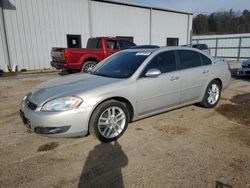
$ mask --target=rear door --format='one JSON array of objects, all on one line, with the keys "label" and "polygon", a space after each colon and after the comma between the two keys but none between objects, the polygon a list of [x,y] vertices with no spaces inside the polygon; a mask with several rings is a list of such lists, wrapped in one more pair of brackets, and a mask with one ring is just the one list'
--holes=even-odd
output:
[{"label": "rear door", "polygon": [[104,50],[103,48],[102,39],[100,38],[90,38],[88,41],[87,46],[86,48],[90,50],[94,50],[91,53],[98,56],[100,59],[104,59],[106,57],[104,53],[103,54]]},{"label": "rear door", "polygon": [[[138,112],[139,116],[141,116],[159,111],[175,106],[179,104],[180,96],[180,86],[179,73],[176,69],[176,57],[174,51],[166,51],[156,55],[148,64],[137,81],[137,88],[138,108]],[[155,68],[161,71],[162,74],[157,77],[152,78],[148,77],[145,77],[146,72],[151,68]]]},{"label": "rear door", "polygon": [[206,71],[202,65],[202,61],[199,53],[195,51],[191,50],[177,50],[177,68],[180,72],[180,85],[181,89],[180,98],[180,103],[183,104],[198,100],[199,99],[203,96],[204,92],[204,87],[206,87],[207,79],[206,72]]}]

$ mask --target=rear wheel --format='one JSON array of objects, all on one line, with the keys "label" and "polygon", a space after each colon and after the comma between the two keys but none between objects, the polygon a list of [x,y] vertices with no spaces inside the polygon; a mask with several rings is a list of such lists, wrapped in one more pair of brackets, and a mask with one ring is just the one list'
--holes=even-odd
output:
[{"label": "rear wheel", "polygon": [[87,61],[85,62],[84,62],[81,68],[81,72],[88,73],[89,72],[96,66],[97,62],[93,61]]},{"label": "rear wheel", "polygon": [[208,85],[202,101],[200,104],[202,104],[200,105],[206,108],[211,108],[215,107],[218,103],[220,98],[221,92],[221,84],[216,80],[212,80],[214,81],[211,81]]},{"label": "rear wheel", "polygon": [[118,139],[124,133],[127,128],[129,120],[129,114],[127,109],[125,105],[122,103],[115,100],[110,100],[104,102],[97,107],[93,113],[91,117],[89,128],[90,128],[90,133],[98,138],[100,141],[105,142],[111,142]]}]

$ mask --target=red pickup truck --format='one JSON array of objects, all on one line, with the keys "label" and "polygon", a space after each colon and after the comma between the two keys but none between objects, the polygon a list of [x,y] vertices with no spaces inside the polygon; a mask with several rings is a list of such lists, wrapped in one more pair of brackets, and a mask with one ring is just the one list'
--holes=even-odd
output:
[{"label": "red pickup truck", "polygon": [[52,48],[51,53],[52,62],[51,60],[51,66],[56,68],[59,69],[66,69],[70,72],[72,72],[76,70],[80,70],[82,72],[88,72],[95,67],[96,64],[117,51],[129,48],[133,46],[135,46],[135,44],[128,39],[124,38],[104,37],[98,37],[94,38],[89,38],[87,43],[87,47],[85,48]]}]

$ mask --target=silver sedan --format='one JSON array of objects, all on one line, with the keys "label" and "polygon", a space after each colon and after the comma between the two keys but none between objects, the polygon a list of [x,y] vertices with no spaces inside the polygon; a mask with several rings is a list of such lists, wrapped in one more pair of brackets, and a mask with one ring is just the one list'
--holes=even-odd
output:
[{"label": "silver sedan", "polygon": [[213,60],[207,54],[195,49],[173,47],[175,48],[163,48],[156,49],[133,49],[122,51],[111,56],[100,63],[88,74],[78,74],[57,78],[43,83],[32,89],[23,99],[21,105],[20,114],[25,125],[35,133],[56,137],[75,137],[88,135],[90,133],[94,135],[100,140],[104,142],[110,142],[116,140],[123,134],[127,127],[129,122],[188,105],[198,103],[202,106],[210,109],[218,104],[222,89],[226,88],[229,84],[231,77],[230,71],[226,62]]}]

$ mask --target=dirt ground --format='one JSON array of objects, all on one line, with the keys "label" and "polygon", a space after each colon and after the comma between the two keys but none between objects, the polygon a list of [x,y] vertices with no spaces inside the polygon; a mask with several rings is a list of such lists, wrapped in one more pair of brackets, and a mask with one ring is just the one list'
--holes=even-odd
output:
[{"label": "dirt ground", "polygon": [[129,124],[127,131],[117,142],[109,144],[103,144],[91,136],[80,138],[65,139],[61,138],[48,138],[27,132],[19,117],[18,110],[21,99],[32,87],[43,81],[59,76],[55,72],[45,74],[30,74],[0,78],[0,187],[23,187],[27,188],[42,187],[171,187],[192,187],[217,188],[230,187],[241,188],[250,187],[250,80],[233,79],[230,87],[223,92],[219,105],[214,109],[205,109],[194,105],[155,116]]}]

